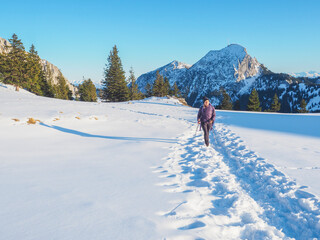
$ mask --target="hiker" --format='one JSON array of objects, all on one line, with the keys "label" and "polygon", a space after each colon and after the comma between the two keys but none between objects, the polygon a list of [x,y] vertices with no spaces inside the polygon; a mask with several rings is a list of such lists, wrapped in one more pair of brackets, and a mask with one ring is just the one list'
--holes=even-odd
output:
[{"label": "hiker", "polygon": [[215,112],[215,108],[212,106],[207,97],[204,97],[203,100],[203,106],[200,107],[199,111],[197,116],[198,124],[201,124],[201,128],[203,129],[204,133],[204,137],[205,143],[208,148],[209,144],[209,131],[211,130],[214,123],[216,114]]}]

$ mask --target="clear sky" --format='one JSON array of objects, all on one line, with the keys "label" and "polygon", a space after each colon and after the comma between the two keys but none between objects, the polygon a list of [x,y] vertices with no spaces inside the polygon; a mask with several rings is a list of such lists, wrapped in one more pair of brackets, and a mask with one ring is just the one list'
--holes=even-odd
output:
[{"label": "clear sky", "polygon": [[101,81],[104,69],[110,51],[116,43],[126,73],[133,67],[136,77],[144,73],[155,69],[175,60],[190,64],[194,64],[209,51],[222,49],[232,42],[244,46],[249,54],[274,72],[300,72],[313,70],[320,73],[320,0],[270,0],[266,1],[232,0],[186,0],[182,1],[178,0],[147,1],[137,0],[118,0],[110,1],[106,0],[70,1],[66,0],[46,1],[27,1],[17,0],[15,1],[2,1],[0,7],[0,37],[10,39],[15,32],[28,50],[33,42],[38,52],[40,57],[46,59],[61,69],[63,74],[71,81],[89,77],[96,82]]}]

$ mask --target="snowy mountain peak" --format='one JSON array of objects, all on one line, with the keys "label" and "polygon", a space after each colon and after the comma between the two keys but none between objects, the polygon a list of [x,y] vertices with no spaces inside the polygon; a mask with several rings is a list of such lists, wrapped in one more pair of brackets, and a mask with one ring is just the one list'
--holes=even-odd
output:
[{"label": "snowy mountain peak", "polygon": [[222,52],[222,53],[234,55],[239,57],[240,58],[241,56],[245,56],[247,53],[246,48],[245,48],[242,46],[238,44],[231,44],[226,47],[218,51],[218,52]]},{"label": "snowy mountain peak", "polygon": [[[168,64],[153,71],[142,75],[137,79],[137,83],[141,91],[144,92],[145,88],[148,83],[152,85],[156,77],[156,73],[158,70],[160,74],[168,78],[171,85],[176,83],[182,92],[188,95],[189,104],[193,105],[197,102],[201,102],[202,96],[207,95],[216,89],[218,92],[221,87],[231,90],[240,90],[247,84],[241,80],[243,80],[259,76],[261,72],[260,64],[256,59],[251,57],[243,46],[236,44],[232,44],[222,49],[210,51],[196,63],[192,65],[187,64],[176,61],[173,61]],[[250,81],[251,84],[254,81]]]},{"label": "snowy mountain peak", "polygon": [[190,69],[188,68],[192,67],[192,65],[177,61],[178,60],[176,60],[172,61],[169,65],[172,65],[173,67],[173,69],[185,69],[183,68]]}]

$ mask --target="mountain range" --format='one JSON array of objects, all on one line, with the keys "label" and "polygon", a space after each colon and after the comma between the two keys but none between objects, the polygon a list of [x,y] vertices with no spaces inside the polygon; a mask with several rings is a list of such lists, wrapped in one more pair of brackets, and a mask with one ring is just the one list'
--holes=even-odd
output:
[{"label": "mountain range", "polygon": [[247,52],[246,48],[237,44],[232,44],[222,49],[210,51],[202,58],[193,65],[183,63],[175,60],[164,66],[147,73],[143,74],[137,79],[137,83],[141,91],[145,93],[145,87],[148,83],[152,85],[156,77],[157,70],[163,77],[167,77],[171,85],[176,83],[190,106],[199,107],[202,103],[202,98],[205,96],[209,97],[212,103],[217,106],[222,102],[222,89],[226,90],[237,109],[242,110],[246,109],[249,96],[254,87],[258,92],[262,110],[267,110],[270,108],[274,94],[277,94],[281,103],[281,112],[295,112],[299,109],[301,100],[305,99],[307,103],[307,109],[311,112],[316,112],[320,111],[320,76],[309,77],[305,76],[295,76],[283,73],[274,73],[256,59],[250,56]]}]

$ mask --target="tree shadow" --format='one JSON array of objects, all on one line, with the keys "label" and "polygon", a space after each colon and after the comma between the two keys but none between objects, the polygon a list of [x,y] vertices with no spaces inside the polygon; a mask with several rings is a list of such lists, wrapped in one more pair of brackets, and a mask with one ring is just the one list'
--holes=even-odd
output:
[{"label": "tree shadow", "polygon": [[99,138],[106,139],[115,140],[134,141],[148,141],[152,142],[173,143],[177,143],[177,140],[175,139],[155,138],[151,138],[131,137],[127,137],[109,136],[97,135],[86,133],[71,129],[61,127],[53,125],[48,125],[42,122],[38,123],[42,126],[57,130],[62,132],[77,135],[83,137]]}]

